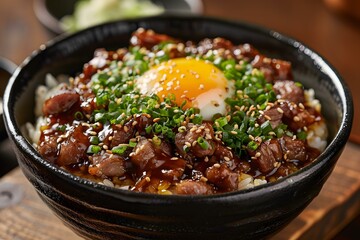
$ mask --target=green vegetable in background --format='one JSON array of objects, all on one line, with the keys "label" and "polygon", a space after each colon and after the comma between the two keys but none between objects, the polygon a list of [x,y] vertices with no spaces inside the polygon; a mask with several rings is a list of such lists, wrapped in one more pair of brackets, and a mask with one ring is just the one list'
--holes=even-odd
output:
[{"label": "green vegetable in background", "polygon": [[73,32],[82,29],[95,25],[109,21],[128,18],[133,18],[137,17],[155,15],[160,14],[164,12],[163,8],[153,3],[149,0],[79,0],[76,4],[74,13],[70,16],[66,16],[61,20],[62,26],[65,31]]}]

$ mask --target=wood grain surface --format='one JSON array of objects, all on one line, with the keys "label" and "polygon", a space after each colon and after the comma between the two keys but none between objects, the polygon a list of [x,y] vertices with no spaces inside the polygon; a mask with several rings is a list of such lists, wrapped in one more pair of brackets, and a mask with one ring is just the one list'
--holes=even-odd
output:
[{"label": "wood grain surface", "polygon": [[[302,240],[317,239],[322,240],[331,239],[349,223],[360,211],[360,166],[358,157],[360,153],[360,148],[356,145],[348,143],[333,172],[317,198],[294,220],[284,229],[272,238],[272,240]],[[0,210],[0,240],[7,240],[17,239],[26,240],[56,240],[81,239],[68,229],[47,207],[40,199],[35,190],[25,178],[19,168],[17,168],[0,180],[0,201],[5,192],[1,190],[4,185],[12,185],[10,196],[12,192],[14,197],[20,193],[12,191],[15,189],[20,190],[23,194],[19,202],[4,208]]]}]

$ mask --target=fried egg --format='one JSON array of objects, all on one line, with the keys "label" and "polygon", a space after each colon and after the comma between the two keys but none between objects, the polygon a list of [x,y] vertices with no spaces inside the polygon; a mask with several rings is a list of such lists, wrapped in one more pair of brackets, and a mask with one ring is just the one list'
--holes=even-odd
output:
[{"label": "fried egg", "polygon": [[232,95],[234,87],[232,82],[227,79],[221,70],[208,61],[190,58],[176,58],[162,63],[153,67],[137,79],[135,83],[141,94],[146,95],[156,94],[162,100],[166,97],[171,96],[175,97],[174,102],[179,106],[184,104],[183,108],[187,109],[191,107],[198,108],[204,120],[211,120],[214,114],[226,114],[226,104],[224,100]]}]

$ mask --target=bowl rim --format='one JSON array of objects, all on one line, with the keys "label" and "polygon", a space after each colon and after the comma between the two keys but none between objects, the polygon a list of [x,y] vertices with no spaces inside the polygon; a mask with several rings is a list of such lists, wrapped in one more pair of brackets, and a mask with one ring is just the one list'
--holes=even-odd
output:
[{"label": "bowl rim", "polygon": [[[128,199],[133,198],[140,203],[149,204],[149,199],[151,199],[151,204],[158,203],[164,203],[175,200],[181,202],[209,200],[211,202],[221,202],[225,199],[238,198],[251,198],[265,193],[269,191],[278,191],[285,188],[290,184],[298,184],[305,178],[313,174],[324,167],[331,159],[341,152],[347,141],[351,130],[353,115],[353,103],[350,90],[344,80],[330,63],[317,53],[302,43],[281,33],[251,23],[207,16],[165,15],[117,21],[112,22],[99,25],[71,34],[63,34],[51,40],[32,53],[16,70],[10,79],[4,94],[4,116],[7,130],[9,136],[20,150],[37,163],[43,165],[48,170],[50,174],[54,174],[59,178],[92,191],[99,191],[103,194],[116,198]],[[13,88],[20,74],[30,61],[46,53],[47,50],[58,44],[99,28],[100,29],[110,25],[138,23],[140,22],[166,20],[172,20],[203,21],[228,25],[240,28],[244,28],[275,39],[283,44],[290,46],[313,60],[314,64],[319,67],[319,71],[322,71],[329,75],[336,88],[339,93],[343,109],[343,115],[340,122],[338,131],[333,138],[328,144],[324,152],[321,153],[315,161],[296,172],[290,175],[271,183],[260,185],[250,189],[245,189],[231,192],[208,195],[165,195],[136,192],[108,187],[74,175],[46,161],[40,155],[23,135],[17,125],[12,109],[16,101],[12,96]]]}]

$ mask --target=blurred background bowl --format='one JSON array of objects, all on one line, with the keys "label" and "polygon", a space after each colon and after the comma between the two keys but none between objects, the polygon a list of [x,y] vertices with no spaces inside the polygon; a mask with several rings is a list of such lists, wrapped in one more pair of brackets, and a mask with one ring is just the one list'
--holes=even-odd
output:
[{"label": "blurred background bowl", "polygon": [[[65,30],[61,23],[61,19],[65,16],[73,14],[75,9],[76,3],[79,0],[62,0],[60,5],[59,1],[47,0],[34,0],[34,8],[35,14],[38,19],[43,26],[47,28],[50,32],[56,35],[63,33]],[[159,6],[164,8],[166,14],[198,14],[202,13],[203,9],[202,0],[152,0],[150,1]]]},{"label": "blurred background bowl", "polygon": [[0,164],[0,177],[2,176],[12,169],[17,166],[17,163],[12,152],[13,151],[9,151],[9,145],[7,141],[6,142],[2,141],[7,138],[7,135],[3,119],[3,95],[8,81],[15,70],[17,66],[12,62],[6,58],[0,57],[0,153],[1,157]]},{"label": "blurred background bowl", "polygon": [[[63,35],[36,52],[22,64],[10,81],[4,97],[4,111],[8,133],[12,141],[23,173],[36,189],[42,199],[66,225],[78,234],[87,239],[248,239],[261,239],[277,232],[298,215],[318,194],[334,167],[350,134],[353,115],[353,108],[351,95],[346,85],[336,71],[319,55],[299,42],[274,31],[247,24],[203,17],[187,16],[178,17],[160,16],[156,17],[113,22],[87,29],[69,36]],[[46,72],[55,75],[62,73],[74,75],[82,70],[83,64],[92,58],[94,50],[98,48],[114,49],[127,46],[132,32],[140,27],[150,29],[182,39],[198,41],[204,38],[225,37],[237,44],[249,42],[266,55],[287,60],[292,63],[294,78],[308,88],[314,88],[317,97],[323,104],[322,111],[326,119],[329,132],[328,147],[313,163],[297,172],[276,182],[263,185],[247,190],[209,196],[165,196],[134,192],[111,188],[77,177],[43,159],[21,131],[22,126],[27,122],[34,122],[33,108],[34,104],[34,93],[37,86],[44,83]]]}]

